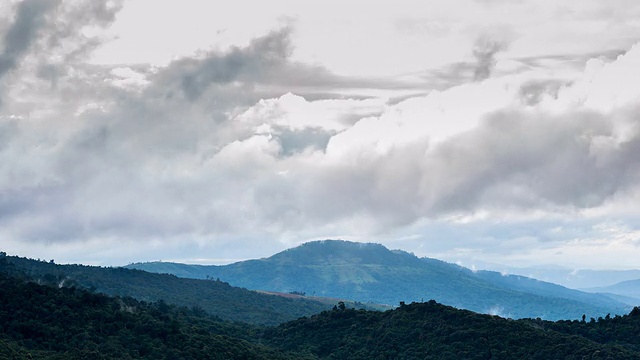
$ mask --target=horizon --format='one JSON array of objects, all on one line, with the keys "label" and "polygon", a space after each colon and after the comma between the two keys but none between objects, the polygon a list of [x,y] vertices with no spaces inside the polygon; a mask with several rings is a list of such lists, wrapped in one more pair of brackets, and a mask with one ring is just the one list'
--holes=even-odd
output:
[{"label": "horizon", "polygon": [[312,240],[333,239],[373,243],[465,266],[542,267],[560,266],[568,269],[635,270],[640,256],[640,27],[640,3],[630,0],[603,3],[598,0],[557,2],[545,1],[458,0],[423,3],[410,0],[383,3],[279,0],[259,4],[244,0],[221,7],[207,1],[100,0],[86,1],[10,0],[0,6],[0,250],[17,256],[112,267],[137,262],[173,259],[183,262],[245,260],[265,257]]},{"label": "horizon", "polygon": [[372,242],[360,242],[341,239],[323,239],[321,240],[311,240],[264,256],[252,258],[224,259],[209,258],[191,259],[173,259],[169,258],[153,260],[139,261],[135,261],[125,264],[108,264],[110,265],[75,262],[59,262],[54,259],[40,258],[31,258],[20,254],[4,253],[8,256],[22,257],[40,261],[48,262],[53,260],[57,265],[80,265],[104,267],[125,267],[130,265],[150,263],[170,263],[190,265],[211,266],[223,266],[251,260],[267,259],[273,256],[311,243],[336,242],[344,242],[352,244],[371,245],[380,245],[390,252],[401,251],[421,259],[431,259],[441,261],[466,268],[472,271],[486,271],[499,272],[504,275],[518,275],[538,279],[532,274],[526,275],[517,271],[548,270],[570,270],[574,273],[581,271],[617,271],[621,272],[632,271],[640,271],[640,268],[613,269],[609,268],[576,268],[566,267],[556,264],[540,264],[533,266],[511,266],[503,264],[493,263],[464,263],[460,261],[453,262],[428,256],[421,256],[405,250],[397,248],[388,248],[384,244]]},{"label": "horizon", "polygon": [[[492,273],[499,274],[503,277],[522,277],[531,279],[537,282],[541,282],[589,293],[600,293],[605,288],[639,281],[640,269],[635,268],[618,270],[604,269],[574,269],[555,265],[531,267],[506,266],[497,264],[464,264],[460,262],[455,263],[429,257],[424,257],[399,249],[390,249],[381,244],[369,242],[365,243],[355,242],[339,239],[323,239],[304,243],[293,248],[289,248],[277,253],[255,259],[190,259],[186,261],[179,259],[152,260],[118,265],[102,265],[79,263],[61,263],[51,259],[31,258],[31,260],[60,265],[75,265],[106,268],[123,268],[134,269],[163,274],[167,273],[186,278],[201,278],[193,274],[204,271],[198,267],[228,267],[233,274],[233,269],[244,269],[244,264],[237,268],[233,265],[254,260],[268,260],[282,254],[289,258],[294,254],[295,250],[303,248],[307,245],[314,245],[315,250],[321,248],[321,254],[326,254],[327,249],[333,251],[324,259],[330,263],[332,259],[339,258],[343,254],[334,252],[345,251],[356,264],[361,262],[356,258],[362,254],[366,260],[377,259],[392,267],[400,265],[399,272],[406,264],[394,256],[388,258],[384,254],[392,255],[401,252],[419,259],[431,260],[424,263],[426,267],[434,261],[451,265],[453,269],[465,269],[473,273]],[[308,249],[296,252],[301,258],[293,257],[293,263],[303,267],[309,264],[302,259],[308,259]],[[382,257],[370,258],[367,254],[360,251],[353,252],[354,246],[365,251],[370,248],[380,257],[379,249],[386,249]],[[23,258],[18,254],[9,254],[0,251],[0,256],[5,255]],[[279,261],[265,263],[271,266],[278,266]],[[172,265],[186,265],[176,270]],[[395,258],[395,262],[387,262]],[[326,243],[340,243],[334,245]],[[197,267],[189,269],[192,265]]]}]

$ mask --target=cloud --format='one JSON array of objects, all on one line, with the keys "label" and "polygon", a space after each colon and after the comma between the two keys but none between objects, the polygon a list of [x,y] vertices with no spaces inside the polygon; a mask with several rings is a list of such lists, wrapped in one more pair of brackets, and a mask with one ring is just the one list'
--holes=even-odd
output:
[{"label": "cloud", "polygon": [[[0,80],[3,80],[10,71],[16,68],[21,60],[38,37],[40,29],[45,26],[47,13],[58,5],[59,1],[35,0],[24,0],[16,5],[17,9],[13,21],[4,35],[2,43],[3,48],[0,54]],[[2,98],[0,94],[0,105],[2,105]],[[1,86],[0,91],[3,91],[4,86]],[[3,81],[3,85],[7,82]]]},{"label": "cloud", "polygon": [[493,40],[486,36],[484,36],[477,39],[473,51],[473,55],[476,60],[474,71],[474,79],[477,81],[483,80],[489,77],[496,64],[495,56],[498,52],[503,51],[507,48],[507,43],[504,41]]},{"label": "cloud", "polygon": [[251,126],[275,126],[297,130],[308,128],[320,128],[337,132],[351,127],[359,120],[364,117],[378,115],[382,113],[385,107],[385,100],[376,98],[370,99],[321,99],[309,101],[304,97],[288,93],[277,98],[271,99],[263,99],[241,114],[235,119]]},{"label": "cloud", "polygon": [[[292,95],[285,96],[283,103],[290,99],[284,112],[301,107],[300,115],[290,113],[280,119],[234,120],[233,114],[243,113],[263,95],[252,86],[275,68],[290,66],[284,46],[288,36],[284,30],[255,40],[247,47],[234,49],[227,53],[209,53],[202,59],[177,61],[162,69],[136,68],[135,75],[143,81],[142,88],[121,87],[122,74],[131,75],[131,71],[116,68],[76,65],[55,91],[42,94],[53,108],[39,113],[32,113],[13,127],[7,118],[0,123],[13,131],[12,140],[0,153],[4,167],[2,191],[16,193],[16,184],[20,184],[20,196],[3,198],[3,223],[7,225],[7,236],[28,241],[77,241],[89,238],[103,238],[120,234],[128,239],[143,240],[156,237],[192,236],[196,239],[218,233],[228,234],[242,228],[260,228],[263,218],[250,220],[253,212],[253,189],[272,168],[281,154],[292,154],[323,147],[334,132],[353,123],[358,114],[379,113],[384,104],[381,100],[319,100],[313,104]],[[334,118],[334,124],[327,128],[323,118],[307,119],[305,111],[315,109]],[[266,122],[274,137],[256,133],[258,126]],[[199,79],[195,87],[183,87],[189,75]],[[23,216],[26,210],[35,212],[28,222]],[[50,212],[61,203],[65,203],[64,211]],[[226,78],[219,73],[227,69],[233,73]],[[256,224],[248,227],[241,219]]]},{"label": "cloud", "polygon": [[196,101],[203,97],[212,98],[221,103],[226,103],[238,97],[245,99],[244,94],[249,94],[247,98],[249,103],[254,103],[260,99],[278,96],[290,92],[309,97],[344,97],[347,90],[350,97],[377,97],[382,92],[403,94],[419,90],[423,91],[426,86],[424,79],[420,81],[378,77],[361,77],[338,75],[319,65],[312,65],[292,60],[294,49],[291,38],[294,26],[286,26],[253,39],[244,47],[233,46],[224,51],[213,50],[203,51],[196,56],[175,60],[155,75],[153,81],[157,88],[163,90],[169,96],[182,96],[191,102]]},{"label": "cloud", "polygon": [[[617,59],[592,60],[580,77],[560,80],[536,69],[490,76],[505,43],[479,39],[473,68],[477,82],[458,79],[444,87],[389,103],[384,96],[375,98],[352,97],[343,94],[329,98],[313,98],[306,93],[338,93],[355,88],[387,89],[404,86],[404,81],[339,76],[322,67],[292,61],[292,28],[280,29],[228,50],[204,51],[193,57],[178,59],[164,67],[90,65],[80,61],[102,40],[83,41],[70,16],[76,13],[82,24],[108,24],[118,8],[101,6],[95,9],[87,2],[76,8],[64,3],[57,9],[62,16],[33,36],[32,45],[15,57],[24,63],[16,71],[0,124],[0,236],[14,243],[55,243],[70,249],[82,242],[100,247],[131,243],[143,252],[146,244],[184,249],[186,245],[209,249],[239,241],[275,249],[282,242],[345,234],[360,238],[392,236],[425,223],[477,222],[488,217],[497,221],[582,213],[607,206],[638,193],[640,132],[637,119],[640,48],[635,47]],[[60,56],[49,63],[35,48]],[[55,87],[43,86],[52,72],[58,77]],[[526,234],[514,232],[512,237],[528,242]],[[53,65],[50,74],[43,65]]]},{"label": "cloud", "polygon": [[[281,187],[292,193],[269,198],[262,206],[277,204],[276,209],[298,209],[288,218],[281,218],[282,223],[304,226],[305,222],[359,224],[374,232],[409,224],[424,218],[439,219],[472,214],[490,214],[498,218],[517,213],[525,214],[574,212],[604,206],[636,191],[640,173],[640,162],[633,155],[639,146],[640,136],[635,115],[638,104],[636,78],[638,50],[634,48],[610,64],[589,65],[582,79],[570,85],[557,84],[537,90],[537,102],[522,102],[522,93],[531,91],[531,81],[526,77],[509,77],[455,87],[420,98],[409,99],[390,107],[380,117],[366,117],[330,139],[325,153],[309,156],[310,166],[301,158],[280,163],[287,173]],[[279,192],[278,188],[265,188],[262,193]],[[287,212],[275,210],[280,217]]]},{"label": "cloud", "polygon": [[557,117],[542,113],[534,114],[504,111],[490,116],[476,129],[447,141],[435,149],[427,159],[427,167],[436,178],[427,178],[421,187],[430,201],[426,210],[434,212],[493,210],[506,209],[552,209],[556,206],[570,208],[581,208],[598,206],[619,192],[623,192],[637,181],[638,162],[628,157],[628,150],[636,146],[635,141],[622,143],[618,147],[606,142],[615,142],[612,123],[601,115],[587,112],[577,112]]},{"label": "cloud", "polygon": [[14,68],[19,60],[26,52],[32,43],[36,39],[39,29],[44,26],[45,16],[48,11],[56,6],[57,1],[37,0],[24,0],[18,4],[15,19],[5,34],[3,40],[3,50],[0,56],[0,79],[9,71]]},{"label": "cloud", "polygon": [[[35,111],[58,111],[65,105],[61,97],[67,102],[73,103],[71,93],[75,91],[82,92],[85,84],[78,84],[81,77],[87,75],[87,65],[83,62],[86,58],[87,54],[104,42],[99,30],[107,26],[115,19],[115,15],[122,6],[123,0],[109,1],[48,1],[27,0],[16,3],[13,7],[6,8],[11,12],[7,18],[11,21],[2,34],[2,52],[0,56],[0,76],[3,80],[2,95],[3,114],[26,116]],[[53,91],[59,87],[61,92]],[[50,89],[42,89],[48,85]]]},{"label": "cloud", "polygon": [[[175,63],[171,66],[180,68],[181,83],[182,89],[188,99],[193,100],[197,98],[210,86],[217,84],[227,84],[238,81],[248,84],[252,84],[264,77],[267,73],[284,65],[291,51],[291,45],[289,39],[289,28],[284,28],[257,39],[253,39],[247,48],[234,48],[225,54],[217,56],[208,56],[201,61],[187,59]],[[190,71],[184,71],[183,68],[190,68]]]},{"label": "cloud", "polygon": [[[188,126],[176,119],[188,109],[172,102],[158,109],[150,109],[158,102],[127,103],[123,110],[99,116],[93,126],[76,133],[56,157],[59,168],[53,172],[70,183],[62,184],[62,192],[79,199],[91,199],[100,204],[101,212],[83,207],[81,212],[93,213],[94,231],[117,224],[120,231],[137,233],[139,227],[146,228],[148,234],[188,230],[191,223],[213,219],[201,229],[206,233],[241,228],[243,220],[258,228],[269,225],[278,231],[336,224],[349,227],[352,221],[371,221],[370,231],[409,224],[423,217],[438,218],[460,213],[570,209],[598,206],[635,184],[638,163],[632,155],[637,144],[637,135],[625,133],[626,140],[617,139],[617,123],[593,110],[567,109],[555,116],[544,109],[564,99],[541,103],[538,109],[523,108],[519,100],[521,89],[514,85],[508,90],[503,79],[461,86],[391,106],[380,116],[366,116],[354,125],[338,122],[342,132],[324,135],[326,150],[311,136],[322,119],[329,121],[329,113],[301,127],[296,121],[296,107],[280,108],[281,114],[273,114],[277,104],[297,103],[315,110],[328,109],[329,103],[352,112],[353,100],[316,101],[310,104],[290,95],[277,102],[264,102],[231,123],[210,122],[197,112],[207,109],[192,105]],[[152,209],[177,208],[182,215],[167,217]],[[272,129],[267,133],[254,122],[245,120],[248,116],[262,121]],[[216,133],[232,125],[238,128],[225,136]],[[128,216],[112,218],[120,208],[128,209]],[[292,151],[307,147],[313,150],[309,153]],[[458,121],[448,132],[445,124]],[[301,143],[291,144],[291,137],[297,137]],[[461,110],[457,102],[463,102],[468,105]],[[626,114],[620,113],[620,124]]]}]

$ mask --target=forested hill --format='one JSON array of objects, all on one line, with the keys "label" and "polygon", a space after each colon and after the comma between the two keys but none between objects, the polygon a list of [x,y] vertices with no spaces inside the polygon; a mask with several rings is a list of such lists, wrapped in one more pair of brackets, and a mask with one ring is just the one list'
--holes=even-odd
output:
[{"label": "forested hill", "polygon": [[288,353],[247,341],[257,328],[217,321],[200,311],[174,307],[162,302],[158,303],[139,302],[131,298],[115,298],[70,287],[57,288],[38,284],[0,273],[0,359],[7,359],[159,359],[214,359],[218,360],[239,359],[306,359],[305,355]]},{"label": "forested hill", "polygon": [[484,271],[475,272],[460,266],[429,258],[419,258],[405,251],[390,250],[379,244],[368,244],[331,240],[307,243],[263,259],[245,261],[223,266],[206,266],[177,264],[161,262],[132,264],[127,267],[194,278],[219,278],[233,285],[247,288],[285,292],[297,291],[320,296],[347,298],[361,301],[396,305],[401,301],[409,302],[433,299],[441,303],[482,313],[491,313],[513,318],[538,317],[545,319],[578,319],[584,314],[590,317],[627,313],[632,307],[601,295],[582,292],[520,276],[504,276],[500,273]]},{"label": "forested hill", "polygon": [[515,321],[453,308],[431,302],[409,304],[384,313],[347,309],[337,309],[325,312],[307,319],[301,319],[268,329],[263,337],[266,344],[283,349],[310,354],[326,359],[464,359],[468,360],[479,359],[617,359],[640,359],[640,309],[635,308],[631,315],[596,320],[551,322],[540,320],[523,319]]},{"label": "forested hill", "polygon": [[191,307],[196,306],[211,314],[226,320],[239,321],[257,324],[275,324],[318,313],[333,306],[308,299],[302,298],[295,299],[263,294],[231,286],[227,283],[213,280],[202,280],[179,278],[173,275],[149,273],[144,271],[119,268],[111,268],[77,265],[62,265],[12,256],[0,256],[0,273],[11,274],[21,274],[29,279],[42,283],[65,287],[74,286],[114,296],[127,296],[146,301],[157,301],[162,300],[170,304]]},{"label": "forested hill", "polygon": [[385,312],[347,309],[340,303],[332,310],[272,327],[265,327],[220,321],[198,309],[179,308],[162,302],[153,303],[141,302],[131,298],[111,297],[76,288],[40,285],[22,278],[0,272],[0,359],[212,359],[416,359],[613,359],[619,360],[640,359],[640,309],[634,309],[630,315],[595,320],[551,322],[540,320],[512,320],[460,310],[433,302],[408,304]]}]

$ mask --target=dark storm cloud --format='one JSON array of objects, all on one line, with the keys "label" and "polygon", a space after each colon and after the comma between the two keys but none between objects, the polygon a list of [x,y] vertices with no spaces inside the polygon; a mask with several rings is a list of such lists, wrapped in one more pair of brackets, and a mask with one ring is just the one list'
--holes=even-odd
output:
[{"label": "dark storm cloud", "polygon": [[446,172],[445,177],[452,179],[449,184],[439,184],[430,179],[425,184],[435,192],[429,212],[467,211],[483,207],[513,206],[522,208],[544,206],[544,203],[580,208],[586,208],[600,205],[618,191],[623,191],[637,174],[639,161],[628,157],[626,147],[633,146],[634,139],[604,158],[598,156],[594,146],[598,138],[612,136],[612,123],[596,113],[577,113],[561,118],[531,116],[521,113],[504,112],[492,116],[479,128],[445,143],[436,150],[427,162],[429,169]]},{"label": "dark storm cloud", "polygon": [[216,84],[225,85],[237,80],[251,84],[261,79],[272,69],[282,67],[286,62],[291,50],[288,27],[278,31],[274,31],[263,37],[253,40],[248,47],[241,49],[236,47],[227,53],[216,56],[210,56],[201,61],[187,59],[173,64],[172,66],[184,69],[188,69],[181,74],[182,78],[181,83],[185,95],[191,100],[195,100],[209,87]]},{"label": "dark storm cloud", "polygon": [[[23,87],[30,81],[20,81],[36,76],[36,80],[43,80],[49,82],[52,89],[59,85],[61,79],[79,66],[79,60],[84,60],[89,53],[104,42],[99,36],[88,36],[83,33],[84,28],[106,27],[115,19],[115,15],[121,8],[124,0],[84,0],[72,1],[50,0],[24,0],[13,7],[12,21],[2,36],[2,51],[0,55],[0,78],[4,78],[3,90],[7,91],[10,87],[13,91],[26,90],[30,95],[34,92]],[[20,73],[11,78],[5,76],[11,71]],[[7,102],[12,99],[3,99],[6,112]],[[14,82],[16,86],[10,86],[8,82]]]},{"label": "dark storm cloud", "polygon": [[80,60],[84,60],[93,50],[103,44],[104,40],[98,36],[85,36],[81,30],[85,27],[107,27],[114,21],[117,13],[122,9],[124,0],[81,0],[73,2],[62,1],[55,14],[55,21],[51,21],[47,27],[37,53],[39,59],[36,72],[39,77],[51,82],[52,87],[56,86],[59,78],[67,75],[71,68],[78,66]]},{"label": "dark storm cloud", "polygon": [[38,32],[45,24],[45,17],[48,11],[58,5],[59,1],[49,0],[24,0],[17,5],[17,9],[14,21],[8,29],[3,38],[3,50],[0,54],[0,78],[15,67],[22,56],[27,52],[29,48],[38,36]]}]

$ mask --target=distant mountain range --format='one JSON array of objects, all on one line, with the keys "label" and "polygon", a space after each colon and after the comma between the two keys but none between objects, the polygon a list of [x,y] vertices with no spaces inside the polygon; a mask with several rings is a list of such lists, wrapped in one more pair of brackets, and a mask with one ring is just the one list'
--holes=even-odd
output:
[{"label": "distant mountain range", "polygon": [[496,271],[504,273],[520,275],[541,280],[558,284],[569,288],[581,290],[589,288],[604,287],[624,281],[640,279],[640,270],[635,269],[629,270],[607,270],[579,269],[567,268],[562,266],[552,265],[544,267],[539,266],[535,267],[512,267],[489,263],[478,262],[474,264],[475,267],[483,269]]},{"label": "distant mountain range", "polygon": [[429,258],[420,258],[401,250],[390,250],[379,244],[366,244],[335,240],[326,240],[307,243],[263,259],[244,261],[222,266],[210,266],[157,262],[131,264],[126,267],[152,272],[173,274],[180,277],[207,279],[219,279],[233,285],[249,289],[304,293],[308,296],[320,296],[346,298],[360,301],[396,305],[401,302],[426,301],[432,299],[444,304],[483,313],[495,314],[511,318],[578,319],[584,315],[597,318],[609,314],[625,314],[632,307],[607,295],[587,293],[521,276],[505,275],[490,271],[473,271],[460,266]]},{"label": "distant mountain range", "polygon": [[638,299],[640,299],[640,279],[635,279],[621,282],[609,286],[585,289],[585,291],[591,292],[611,294],[617,296]]}]

